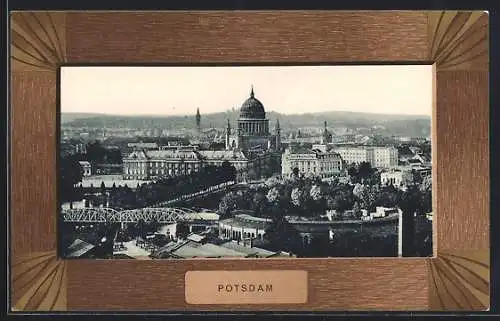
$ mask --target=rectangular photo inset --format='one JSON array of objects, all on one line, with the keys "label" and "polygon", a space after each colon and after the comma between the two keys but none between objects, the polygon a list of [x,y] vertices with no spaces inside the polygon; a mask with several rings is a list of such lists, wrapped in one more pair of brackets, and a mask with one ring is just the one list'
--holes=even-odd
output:
[{"label": "rectangular photo inset", "polygon": [[432,65],[336,65],[327,66],[67,66],[60,69],[60,106],[58,205],[60,255],[64,258],[134,259],[393,257],[432,257],[432,173],[431,128],[433,74]]}]

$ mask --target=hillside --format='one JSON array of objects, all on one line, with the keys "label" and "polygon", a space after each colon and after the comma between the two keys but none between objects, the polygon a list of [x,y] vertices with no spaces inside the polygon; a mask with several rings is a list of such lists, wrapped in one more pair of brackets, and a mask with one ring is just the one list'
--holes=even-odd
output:
[{"label": "hillside", "polygon": [[[286,131],[303,127],[322,127],[324,120],[328,122],[328,128],[342,127],[351,128],[368,128],[377,125],[386,127],[381,134],[412,136],[427,136],[430,132],[430,116],[392,115],[335,111],[329,112],[286,115],[268,111],[267,116],[270,121],[270,127],[273,128],[278,117],[282,129]],[[61,114],[61,122],[66,126],[76,127],[109,128],[160,128],[170,130],[185,128],[190,128],[194,126],[194,115],[178,116],[130,116],[98,114],[67,114]],[[202,114],[202,128],[225,128],[228,118],[233,126],[239,117],[239,110],[218,113]]]}]

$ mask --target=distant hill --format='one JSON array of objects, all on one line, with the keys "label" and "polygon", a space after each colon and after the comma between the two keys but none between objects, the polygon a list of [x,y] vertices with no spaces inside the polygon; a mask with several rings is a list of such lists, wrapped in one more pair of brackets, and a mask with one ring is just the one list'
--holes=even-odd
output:
[{"label": "distant hill", "polygon": [[[313,113],[286,115],[268,111],[267,116],[270,121],[270,128],[274,128],[275,121],[279,118],[281,127],[284,131],[304,127],[322,127],[326,120],[329,128],[341,127],[352,128],[370,128],[376,125],[383,126],[383,129],[379,129],[379,133],[389,135],[412,136],[427,136],[430,132],[430,116],[394,115],[337,111]],[[61,114],[61,120],[64,125],[73,127],[114,128],[160,128],[170,130],[195,127],[194,115],[178,116],[132,116],[97,114],[67,114]],[[225,128],[228,118],[234,128],[239,115],[239,110],[229,110],[225,112],[202,114],[201,122],[203,128]]]},{"label": "distant hill", "polygon": [[61,111],[61,123],[68,123],[76,120],[96,117],[100,117],[105,116],[105,114],[93,113],[62,113]]}]

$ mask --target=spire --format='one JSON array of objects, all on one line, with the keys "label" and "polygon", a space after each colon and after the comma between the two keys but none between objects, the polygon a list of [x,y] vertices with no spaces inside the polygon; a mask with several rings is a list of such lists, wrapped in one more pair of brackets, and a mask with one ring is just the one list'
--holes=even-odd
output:
[{"label": "spire", "polygon": [[253,98],[254,98],[254,92],[253,83],[251,86],[251,90],[250,97]]},{"label": "spire", "polygon": [[201,127],[201,116],[199,111],[199,107],[198,106],[195,118],[197,130],[200,131]]},{"label": "spire", "polygon": [[276,130],[280,130],[280,126],[279,119],[278,117],[276,121],[275,128]]},{"label": "spire", "polygon": [[327,129],[327,121],[324,121],[324,127],[326,131]]}]

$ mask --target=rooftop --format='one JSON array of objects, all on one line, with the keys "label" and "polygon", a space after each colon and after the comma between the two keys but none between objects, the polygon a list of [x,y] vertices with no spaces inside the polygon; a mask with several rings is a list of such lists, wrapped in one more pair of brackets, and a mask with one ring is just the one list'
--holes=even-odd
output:
[{"label": "rooftop", "polygon": [[201,159],[210,160],[226,160],[230,161],[239,160],[247,160],[247,156],[242,151],[222,150],[200,150],[176,148],[171,149],[153,150],[147,150],[135,151],[129,154],[125,159],[148,159],[159,160],[164,159],[171,160],[203,160]]},{"label": "rooftop", "polygon": [[245,257],[247,254],[240,252],[227,248],[209,243],[201,245],[197,243],[191,241],[187,241],[178,248],[171,252],[172,255],[176,257],[187,258],[203,257],[207,258],[224,257]]},{"label": "rooftop", "polygon": [[67,249],[67,253],[66,257],[72,257],[74,258],[79,257],[91,250],[95,247],[95,246],[80,239],[76,239]]},{"label": "rooftop", "polygon": [[203,241],[206,237],[206,236],[199,235],[194,233],[187,235],[187,239],[195,242],[199,242]]},{"label": "rooftop", "polygon": [[247,245],[244,245],[233,240],[220,245],[222,247],[237,251],[243,253],[244,253],[248,256],[270,257],[276,254],[275,252],[269,251],[261,248],[255,247],[251,247]]},{"label": "rooftop", "polygon": [[219,214],[207,212],[197,212],[195,213],[188,213],[184,214],[184,217],[187,219],[192,220],[211,221],[215,221],[219,220]]},{"label": "rooftop", "polygon": [[272,220],[270,219],[259,218],[255,217],[245,214],[239,214],[241,215],[237,215],[234,217],[219,221],[224,224],[230,225],[234,227],[253,228],[257,229],[262,229],[266,228],[268,224],[270,224]]},{"label": "rooftop", "polygon": [[216,159],[239,160],[246,160],[247,158],[243,152],[242,151],[222,150],[202,150],[198,152],[202,156],[207,159],[211,159],[212,160]]}]

